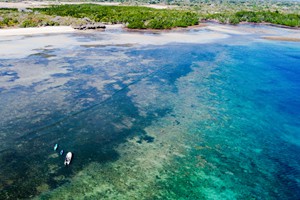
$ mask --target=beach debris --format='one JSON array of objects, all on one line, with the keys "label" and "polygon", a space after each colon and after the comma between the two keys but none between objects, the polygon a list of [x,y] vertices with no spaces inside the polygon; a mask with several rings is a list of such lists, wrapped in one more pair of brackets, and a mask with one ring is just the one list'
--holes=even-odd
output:
[{"label": "beach debris", "polygon": [[65,162],[64,160],[64,165],[66,165],[66,166],[70,165],[70,163],[72,159],[72,152],[68,152],[66,155]]},{"label": "beach debris", "polygon": [[63,155],[64,151],[65,150],[61,150],[60,153],[61,157]]},{"label": "beach debris", "polygon": [[58,144],[56,143],[54,146],[53,150],[54,149],[55,152],[58,148]]},{"label": "beach debris", "polygon": [[75,29],[81,30],[96,29],[104,29],[107,27],[102,23],[88,23],[88,24],[76,26],[71,26]]}]

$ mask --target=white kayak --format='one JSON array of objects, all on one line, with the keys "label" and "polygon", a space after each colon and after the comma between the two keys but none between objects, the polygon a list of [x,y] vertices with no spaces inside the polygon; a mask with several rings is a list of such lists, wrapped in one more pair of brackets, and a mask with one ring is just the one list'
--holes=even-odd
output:
[{"label": "white kayak", "polygon": [[64,165],[69,165],[72,159],[72,153],[70,152],[69,151],[66,155],[64,163]]}]

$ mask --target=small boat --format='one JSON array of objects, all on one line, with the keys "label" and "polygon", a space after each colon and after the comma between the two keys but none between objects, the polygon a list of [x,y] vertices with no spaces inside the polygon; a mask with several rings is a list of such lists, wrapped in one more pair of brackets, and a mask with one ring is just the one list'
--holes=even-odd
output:
[{"label": "small boat", "polygon": [[61,150],[60,153],[60,155],[63,155],[64,151],[65,150]]},{"label": "small boat", "polygon": [[64,165],[70,165],[70,164],[72,157],[72,153],[70,152],[69,151],[66,155],[65,162],[64,160]]},{"label": "small boat", "polygon": [[58,147],[58,144],[55,144],[54,149],[54,151],[56,151]]}]

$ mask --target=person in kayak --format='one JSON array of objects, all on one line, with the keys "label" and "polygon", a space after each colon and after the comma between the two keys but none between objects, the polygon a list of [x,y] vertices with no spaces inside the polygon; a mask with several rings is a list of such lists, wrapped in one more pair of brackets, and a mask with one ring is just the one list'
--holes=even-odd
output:
[{"label": "person in kayak", "polygon": [[69,166],[72,159],[72,153],[70,152],[69,151],[66,155],[64,163],[64,165],[68,166],[68,164]]}]

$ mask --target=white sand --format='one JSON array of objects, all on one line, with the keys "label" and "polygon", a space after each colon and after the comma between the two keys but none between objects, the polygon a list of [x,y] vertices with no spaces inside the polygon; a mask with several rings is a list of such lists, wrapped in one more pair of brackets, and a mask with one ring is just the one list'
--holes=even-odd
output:
[{"label": "white sand", "polygon": [[[14,29],[10,29],[0,30],[0,58],[21,58],[40,51],[40,49],[65,48],[75,48],[82,45],[92,46],[103,45],[124,45],[128,46],[151,45],[162,45],[170,43],[207,43],[222,39],[229,37],[227,34],[221,33],[207,33],[206,31],[193,33],[185,32],[163,32],[154,34],[135,32],[128,32],[110,31],[113,29],[121,29],[120,24],[115,26],[108,26],[107,32],[105,31],[79,31],[69,27],[48,27],[36,28]],[[77,39],[85,34],[90,34],[94,39],[90,41],[81,41]],[[71,36],[66,34],[57,34],[60,33],[78,33]]]},{"label": "white sand", "polygon": [[41,27],[27,28],[23,28],[5,29],[0,29],[0,37],[3,36],[9,36],[26,35],[40,34],[57,33],[66,33],[75,32],[75,31],[72,27],[68,26],[48,26],[46,27]]},{"label": "white sand", "polygon": [[[87,31],[79,31],[67,26],[51,27],[29,28],[7,29],[0,29],[0,58],[16,58],[25,57],[30,54],[38,52],[38,49],[42,49],[50,47],[53,48],[72,48],[83,45],[89,46],[126,45],[124,46],[151,45],[162,45],[170,43],[209,43],[220,39],[224,39],[230,37],[235,37],[230,35],[260,34],[259,38],[279,40],[299,41],[300,30],[283,29],[274,27],[260,26],[253,27],[249,26],[230,26],[211,24],[206,25],[208,26],[197,28],[197,32],[182,31],[158,32],[154,33],[146,32],[132,32],[120,31],[124,25],[107,25],[106,31],[97,31],[93,30]],[[81,42],[78,38],[85,34],[90,34],[94,39],[90,41]],[[77,33],[72,36],[58,33]],[[33,37],[24,37],[26,36],[35,36]],[[209,32],[204,30],[211,30]]]}]

